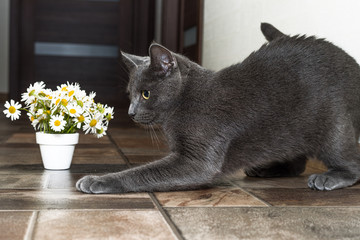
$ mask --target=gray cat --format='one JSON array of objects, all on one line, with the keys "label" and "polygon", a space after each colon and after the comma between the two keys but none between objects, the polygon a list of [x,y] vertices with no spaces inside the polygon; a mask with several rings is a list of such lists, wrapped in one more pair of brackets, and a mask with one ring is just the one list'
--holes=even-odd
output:
[{"label": "gray cat", "polygon": [[131,102],[128,113],[135,122],[145,125],[161,125],[172,153],[160,160],[124,171],[100,176],[85,176],[77,182],[76,186],[79,191],[90,193],[115,193],[164,191],[194,189],[209,185],[218,179],[239,169],[244,169],[247,175],[262,177],[295,176],[303,172],[308,157],[315,157],[324,162],[329,170],[322,174],[314,174],[309,177],[308,186],[313,189],[322,190],[331,190],[351,186],[360,179],[360,153],[357,143],[360,127],[360,69],[356,61],[342,50],[325,40],[312,37],[284,35],[270,24],[262,24],[261,28],[265,36],[270,42],[264,45],[240,63],[215,72],[206,69],[178,54],[171,52],[161,45],[154,43],[149,47],[149,57],[141,57],[123,53],[123,59],[129,69],[130,81],[128,86]]}]

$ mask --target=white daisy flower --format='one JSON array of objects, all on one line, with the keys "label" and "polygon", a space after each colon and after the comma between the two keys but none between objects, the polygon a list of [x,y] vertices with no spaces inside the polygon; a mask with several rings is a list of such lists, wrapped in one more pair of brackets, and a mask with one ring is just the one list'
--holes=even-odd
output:
[{"label": "white daisy flower", "polygon": [[102,118],[101,114],[97,114],[94,116],[90,115],[90,116],[85,118],[85,123],[83,127],[83,131],[85,131],[85,134],[88,134],[89,132],[93,134],[96,134],[97,129],[101,129],[102,124]]},{"label": "white daisy flower", "polygon": [[67,113],[67,108],[66,108],[70,101],[71,101],[69,97],[64,94],[59,93],[61,94],[56,93],[51,101],[52,109],[52,110],[51,114],[55,114],[53,113],[60,108],[63,112]]},{"label": "white daisy flower", "polygon": [[57,86],[57,91],[68,92],[69,84],[69,82],[66,83],[68,84],[62,84],[59,86]]},{"label": "white daisy flower", "polygon": [[33,113],[28,112],[27,114],[29,118],[29,119],[31,122],[31,124],[36,131],[37,128],[38,123],[39,125],[39,119],[36,118],[35,115],[31,114]]},{"label": "white daisy flower", "polygon": [[37,96],[37,98],[43,101],[51,101],[52,97],[53,99],[53,94],[51,89],[45,89],[41,90]]},{"label": "white daisy flower", "polygon": [[84,90],[80,90],[80,87],[79,90],[75,92],[75,96],[77,100],[81,100],[85,98],[87,94],[86,93]]},{"label": "white daisy flower", "polygon": [[113,117],[114,115],[114,107],[110,107],[106,105],[105,106],[105,112],[104,114],[107,120],[108,121],[109,121],[115,117]]},{"label": "white daisy flower", "polygon": [[42,91],[44,91],[45,83],[41,81],[42,82],[35,82],[32,86],[31,83],[28,89],[27,87],[27,92],[26,92],[21,95],[22,97],[21,101],[26,102],[24,103],[28,105],[34,102],[36,98],[36,95]]},{"label": "white daisy flower", "polygon": [[94,92],[90,92],[89,97],[90,99],[94,100],[95,96],[96,98],[96,93]]},{"label": "white daisy flower", "polygon": [[17,120],[20,117],[21,113],[22,112],[18,110],[23,106],[19,103],[14,101],[15,100],[10,100],[10,104],[7,100],[6,103],[4,105],[7,109],[3,111],[4,115],[5,113],[7,118],[11,118],[12,122],[13,120]]},{"label": "white daisy flower", "polygon": [[105,109],[103,105],[99,103],[97,103],[96,106],[96,110],[103,115],[104,115],[105,111]]},{"label": "white daisy flower", "polygon": [[96,134],[97,138],[100,138],[104,136],[105,134],[106,136],[107,126],[102,125],[100,129],[97,129]]},{"label": "white daisy flower", "polygon": [[82,114],[77,117],[72,120],[76,123],[77,130],[78,129],[80,129],[82,124],[84,123],[85,119],[85,118],[84,114]]},{"label": "white daisy flower", "polygon": [[83,98],[79,99],[80,100],[82,105],[83,105],[82,107],[86,109],[91,108],[93,107],[94,103],[94,99],[92,97],[88,96],[84,96]]},{"label": "white daisy flower", "polygon": [[[74,98],[72,99],[76,99],[80,91],[80,87],[78,83],[73,83],[69,84],[68,82],[68,93],[67,91],[68,96]],[[86,93],[85,94],[86,96]]]},{"label": "white daisy flower", "polygon": [[64,119],[65,118],[61,115],[54,115],[56,116],[52,116],[49,123],[52,130],[54,130],[56,132],[60,132],[65,128],[66,122]]},{"label": "white daisy flower", "polygon": [[81,107],[76,104],[77,105],[73,104],[69,104],[67,107],[68,113],[71,117],[78,117],[82,114],[83,110]]}]

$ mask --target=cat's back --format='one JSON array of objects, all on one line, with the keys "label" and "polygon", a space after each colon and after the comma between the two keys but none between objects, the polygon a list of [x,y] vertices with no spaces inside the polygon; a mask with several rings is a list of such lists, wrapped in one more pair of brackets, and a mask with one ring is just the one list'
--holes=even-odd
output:
[{"label": "cat's back", "polygon": [[278,73],[280,69],[283,73],[284,70],[296,73],[301,77],[301,74],[313,76],[316,75],[327,74],[328,76],[337,70],[337,75],[349,71],[359,71],[359,67],[354,59],[341,49],[333,44],[323,39],[319,39],[315,37],[297,36],[290,37],[285,36],[263,45],[259,50],[254,52],[240,64],[236,67],[249,74],[252,70],[261,71],[267,71],[267,74]]},{"label": "cat's back", "polygon": [[268,118],[284,119],[284,123],[290,119],[302,116],[309,116],[314,113],[320,113],[324,120],[327,116],[338,114],[345,114],[343,109],[348,109],[355,118],[360,118],[360,71],[359,66],[354,59],[338,47],[325,40],[312,37],[297,36],[291,37],[286,36],[264,45],[258,50],[254,52],[242,62],[217,72],[213,80],[213,85],[224,90],[220,92],[221,96],[214,96],[218,99],[221,98],[223,103],[227,103],[232,110],[231,115],[241,118],[248,113],[250,122],[255,115]]},{"label": "cat's back", "polygon": [[289,92],[310,91],[328,91],[328,88],[338,88],[341,92],[349,94],[356,91],[360,90],[360,70],[359,66],[354,59],[341,49],[333,44],[323,39],[318,39],[314,37],[297,36],[291,37],[285,36],[262,46],[259,50],[254,52],[242,62],[219,71],[217,75],[216,80],[233,86],[238,91],[242,89],[244,94],[247,92],[255,92],[265,90],[268,94]]}]

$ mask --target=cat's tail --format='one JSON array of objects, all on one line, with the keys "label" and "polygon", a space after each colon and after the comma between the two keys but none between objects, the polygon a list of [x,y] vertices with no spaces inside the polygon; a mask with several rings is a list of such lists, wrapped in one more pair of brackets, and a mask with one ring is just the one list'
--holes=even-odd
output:
[{"label": "cat's tail", "polygon": [[282,33],[282,32],[277,29],[272,25],[268,23],[261,23],[261,30],[266,39],[270,42],[271,41],[275,39],[277,39],[286,36],[286,35]]}]

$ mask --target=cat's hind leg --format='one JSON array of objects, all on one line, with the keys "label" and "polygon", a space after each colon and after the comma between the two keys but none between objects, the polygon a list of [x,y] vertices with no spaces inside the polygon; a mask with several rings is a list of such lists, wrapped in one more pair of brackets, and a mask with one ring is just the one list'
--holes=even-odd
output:
[{"label": "cat's hind leg", "polygon": [[269,177],[267,178],[276,177],[288,177],[297,176],[304,172],[306,166],[307,158],[306,156],[300,156],[290,161],[278,162],[274,162],[270,164],[263,166],[258,167],[254,167],[246,169],[245,170],[246,175],[252,177]]},{"label": "cat's hind leg", "polygon": [[318,158],[324,162],[327,167],[328,167],[329,171],[322,174],[314,174],[309,177],[308,181],[308,185],[311,189],[320,190],[332,190],[346,187],[350,186],[354,184],[359,180],[360,176],[360,155],[359,151],[354,150],[342,154],[326,155],[322,155]]},{"label": "cat's hind leg", "polygon": [[328,167],[329,171],[322,174],[314,174],[309,177],[308,182],[309,187],[316,190],[332,190],[350,186],[356,183],[360,178],[360,150],[357,141],[354,141],[355,137],[357,134],[352,131],[342,130],[344,131],[337,131],[343,133],[334,136],[324,145],[321,152],[316,157],[323,162]]}]

